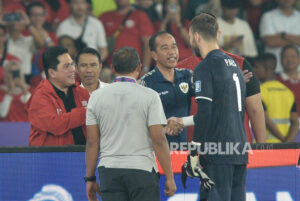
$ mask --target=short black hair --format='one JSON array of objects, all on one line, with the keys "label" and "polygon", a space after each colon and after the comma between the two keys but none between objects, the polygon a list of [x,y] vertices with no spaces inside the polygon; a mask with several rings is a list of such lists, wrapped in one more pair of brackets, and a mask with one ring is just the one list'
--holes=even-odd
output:
[{"label": "short black hair", "polygon": [[171,35],[169,32],[165,31],[162,31],[158,32],[151,36],[151,38],[149,40],[149,45],[150,51],[156,51],[156,45],[155,41],[157,37],[163,35],[167,34]]},{"label": "short black hair", "polygon": [[242,1],[240,0],[221,0],[221,4],[222,8],[227,8],[232,9],[241,8],[242,6]]},{"label": "short black hair", "polygon": [[49,74],[48,73],[48,69],[52,69],[57,70],[57,66],[59,63],[58,57],[63,54],[68,53],[68,49],[65,48],[60,46],[53,46],[55,47],[50,47],[46,49],[44,53],[42,58],[43,60],[43,64],[45,73],[47,78],[48,78]]},{"label": "short black hair", "polygon": [[26,8],[26,12],[29,17],[30,15],[30,10],[34,7],[42,7],[44,10],[45,12],[46,10],[45,6],[40,2],[36,1],[34,2],[33,2],[27,5]]},{"label": "short black hair", "polygon": [[[269,67],[271,70],[275,70],[277,62],[276,56],[274,54],[270,53],[264,53],[262,54],[254,60],[261,62],[263,63],[263,67],[267,70]],[[266,65],[267,60],[268,61],[272,61],[274,62],[274,66],[270,66]]]},{"label": "short black hair", "polygon": [[190,24],[190,29],[193,34],[196,32],[200,34],[206,40],[216,40],[217,38],[218,30],[219,28],[216,17],[212,14],[208,13],[200,13],[199,15],[195,16],[192,20]]},{"label": "short black hair", "polygon": [[120,48],[115,51],[112,56],[112,63],[116,72],[122,74],[126,74],[134,72],[140,63],[140,59],[138,54],[136,50],[134,48],[125,46],[125,47]]},{"label": "short black hair", "polygon": [[74,38],[70,37],[72,36],[67,35],[63,35],[58,38],[58,43],[61,44],[61,41],[64,39],[69,39],[73,41],[74,45],[75,48],[75,42]]},{"label": "short black hair", "polygon": [[84,54],[91,54],[97,56],[98,60],[100,64],[102,63],[102,59],[100,54],[96,49],[92,48],[88,48],[90,47],[82,49],[78,52],[78,53],[75,58],[75,63],[78,65],[79,60],[81,55]]},{"label": "short black hair", "polygon": [[282,59],[284,54],[286,50],[290,49],[294,49],[298,56],[300,56],[299,50],[295,45],[291,44],[284,46],[281,50],[281,59]]}]

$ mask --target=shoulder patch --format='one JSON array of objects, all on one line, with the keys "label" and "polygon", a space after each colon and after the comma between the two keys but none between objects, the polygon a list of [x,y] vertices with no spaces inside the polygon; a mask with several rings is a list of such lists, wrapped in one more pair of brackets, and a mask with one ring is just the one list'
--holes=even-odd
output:
[{"label": "shoulder patch", "polygon": [[199,80],[197,81],[195,81],[195,91],[196,93],[201,92],[201,81]]}]

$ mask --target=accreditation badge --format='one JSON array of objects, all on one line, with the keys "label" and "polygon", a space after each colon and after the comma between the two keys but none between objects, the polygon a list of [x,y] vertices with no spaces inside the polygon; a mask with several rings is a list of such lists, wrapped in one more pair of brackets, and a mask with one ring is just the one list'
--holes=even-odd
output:
[{"label": "accreditation badge", "polygon": [[182,92],[186,94],[188,92],[189,88],[189,87],[188,83],[184,82],[183,82],[179,84],[179,87]]}]

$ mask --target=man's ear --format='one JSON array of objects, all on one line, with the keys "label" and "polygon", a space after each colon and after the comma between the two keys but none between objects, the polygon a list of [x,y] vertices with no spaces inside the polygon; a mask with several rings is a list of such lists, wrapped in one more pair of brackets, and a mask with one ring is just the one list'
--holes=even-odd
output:
[{"label": "man's ear", "polygon": [[218,29],[217,35],[217,39],[218,43],[221,36],[222,33],[220,29]]},{"label": "man's ear", "polygon": [[195,32],[194,37],[196,43],[199,44],[202,39],[202,36],[197,32]]},{"label": "man's ear", "polygon": [[140,74],[142,70],[142,63],[139,63],[137,69],[135,70],[139,73],[137,74]]},{"label": "man's ear", "polygon": [[48,69],[48,74],[50,78],[55,78],[56,76],[56,70],[55,70],[51,68]]},{"label": "man's ear", "polygon": [[155,51],[151,51],[151,55],[155,62],[156,60],[157,62],[158,58],[157,53]]},{"label": "man's ear", "polygon": [[100,73],[102,71],[103,65],[101,62],[99,65]]}]

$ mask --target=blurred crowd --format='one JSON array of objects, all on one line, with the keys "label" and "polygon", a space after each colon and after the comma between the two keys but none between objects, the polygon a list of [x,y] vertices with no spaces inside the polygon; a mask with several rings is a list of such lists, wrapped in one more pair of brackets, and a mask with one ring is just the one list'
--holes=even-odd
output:
[{"label": "blurred crowd", "polygon": [[[189,44],[189,23],[193,17],[202,12],[208,12],[217,16],[219,25],[222,33],[219,42],[220,47],[226,51],[245,57],[252,65],[261,84],[261,94],[265,111],[268,131],[278,134],[288,132],[294,121],[299,121],[298,116],[300,112],[300,76],[299,72],[300,56],[299,52],[300,42],[300,11],[300,1],[296,0],[134,0],[1,0],[0,9],[0,121],[10,121],[15,122],[28,121],[25,105],[30,98],[32,92],[45,77],[42,56],[46,48],[58,45],[65,47],[74,61],[79,51],[86,47],[95,48],[101,55],[103,66],[100,75],[100,81],[107,83],[113,82],[114,76],[110,67],[112,60],[112,53],[117,49],[124,46],[130,46],[136,49],[142,61],[142,75],[154,68],[155,64],[151,57],[149,46],[149,38],[158,31],[166,31],[172,34],[176,40],[179,51],[179,61],[189,57],[194,54]],[[276,95],[269,96],[271,90],[277,90]],[[77,76],[77,82],[81,77]]]}]

